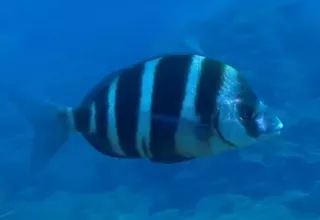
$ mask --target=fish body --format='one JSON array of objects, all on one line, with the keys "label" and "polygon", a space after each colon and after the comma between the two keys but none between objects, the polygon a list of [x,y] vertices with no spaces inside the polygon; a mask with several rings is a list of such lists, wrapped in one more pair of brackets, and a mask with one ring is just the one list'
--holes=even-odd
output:
[{"label": "fish body", "polygon": [[40,118],[38,113],[35,121],[34,112],[45,111],[43,107],[37,107],[38,111],[28,111],[34,114],[27,114],[35,129],[35,143],[33,157],[33,161],[38,161],[41,156],[45,162],[55,154],[73,132],[80,132],[89,143],[98,151],[108,156],[120,158],[142,158],[161,163],[176,163],[202,157],[209,156],[237,148],[250,145],[261,139],[267,138],[279,133],[283,126],[278,117],[272,113],[258,97],[240,73],[232,67],[216,60],[195,54],[169,54],[148,59],[109,74],[96,85],[85,97],[79,107],[52,107],[50,113]]}]

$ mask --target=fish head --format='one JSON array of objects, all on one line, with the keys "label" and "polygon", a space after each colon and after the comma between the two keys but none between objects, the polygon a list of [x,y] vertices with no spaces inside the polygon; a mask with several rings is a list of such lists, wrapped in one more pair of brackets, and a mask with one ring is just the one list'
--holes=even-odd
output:
[{"label": "fish head", "polygon": [[275,136],[280,135],[283,128],[283,124],[279,118],[276,114],[271,108],[267,107],[261,102],[258,106],[251,105],[245,104],[237,104],[237,105],[223,110],[220,119],[220,125],[221,133],[225,140],[231,143],[235,146],[244,146],[249,145],[261,140],[269,139]]},{"label": "fish head", "polygon": [[262,102],[253,90],[243,78],[237,74],[234,78],[229,77],[226,85],[220,96],[220,107],[219,124],[218,129],[220,129],[221,136],[230,143],[231,143],[235,146],[245,146],[253,144],[258,141],[272,138],[278,135],[280,135],[284,125],[275,112],[269,107]]}]

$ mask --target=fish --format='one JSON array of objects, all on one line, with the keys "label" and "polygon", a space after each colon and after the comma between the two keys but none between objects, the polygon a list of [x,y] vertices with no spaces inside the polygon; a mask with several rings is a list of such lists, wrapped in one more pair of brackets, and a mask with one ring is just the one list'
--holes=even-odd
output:
[{"label": "fish", "polygon": [[174,164],[215,155],[248,146],[260,141],[280,135],[283,128],[283,123],[279,118],[257,95],[241,73],[231,66],[218,60],[194,53],[173,53],[151,57],[126,67],[110,72],[87,93],[79,105],[74,107],[57,105],[58,104],[28,100],[24,97],[15,99],[18,107],[24,114],[33,127],[34,135],[34,143],[31,162],[32,167],[44,166],[62,147],[72,134],[80,133],[89,144],[97,151],[107,156],[122,159],[144,159],[155,163]]}]

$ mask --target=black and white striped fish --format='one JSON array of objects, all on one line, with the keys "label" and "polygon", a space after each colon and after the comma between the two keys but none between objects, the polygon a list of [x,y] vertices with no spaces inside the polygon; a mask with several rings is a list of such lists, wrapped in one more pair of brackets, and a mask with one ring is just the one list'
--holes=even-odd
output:
[{"label": "black and white striped fish", "polygon": [[64,143],[72,132],[80,132],[89,143],[98,151],[108,156],[120,158],[144,158],[154,162],[167,163],[176,163],[196,158],[212,155],[254,143],[258,140],[279,134],[283,126],[279,118],[266,107],[239,73],[233,67],[203,56],[192,54],[172,54],[153,58],[109,74],[86,96],[80,106],[75,108],[65,107],[53,108],[37,105],[37,111],[34,105],[27,104],[27,108],[32,109],[27,115],[34,126],[35,132],[35,142],[33,160],[34,164],[39,163],[39,159],[48,160]]}]

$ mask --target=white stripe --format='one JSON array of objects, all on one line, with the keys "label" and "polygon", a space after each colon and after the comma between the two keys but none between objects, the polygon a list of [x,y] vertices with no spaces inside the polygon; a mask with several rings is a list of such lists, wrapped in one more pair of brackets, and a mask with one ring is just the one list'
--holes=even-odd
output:
[{"label": "white stripe", "polygon": [[89,133],[95,133],[97,132],[96,119],[96,104],[94,101],[91,105],[90,114],[89,129]]},{"label": "white stripe", "polygon": [[121,155],[125,156],[125,154],[122,149],[119,143],[119,140],[117,132],[116,115],[115,107],[116,101],[116,92],[118,80],[118,78],[116,78],[112,83],[110,87],[110,90],[108,94],[108,106],[109,104],[108,112],[108,116],[107,116],[109,121],[108,125],[107,134],[108,139],[110,140],[111,146],[114,152]]},{"label": "white stripe", "polygon": [[204,61],[205,57],[194,55],[192,61],[189,71],[185,93],[185,96],[183,102],[183,106],[180,115],[178,130],[177,134],[175,135],[176,141],[176,152],[185,156],[198,156],[202,154],[201,150],[203,148],[196,137],[194,133],[196,124],[193,124],[192,121],[196,122],[200,119],[196,114],[195,108],[195,104],[197,92],[197,89],[201,75],[202,62]]},{"label": "white stripe", "polygon": [[[149,158],[153,157],[152,153],[150,149],[150,139],[151,117],[151,113],[152,99],[154,80],[157,65],[158,65],[161,58],[154,60],[145,63],[141,86],[141,94],[139,106],[138,127],[136,137],[137,145],[137,149],[141,157]],[[146,152],[144,152],[143,147],[143,142],[145,142]]]},{"label": "white stripe", "polygon": [[76,129],[75,120],[74,116],[73,109],[69,107],[66,108],[67,123],[70,130],[71,131],[75,131]]}]

